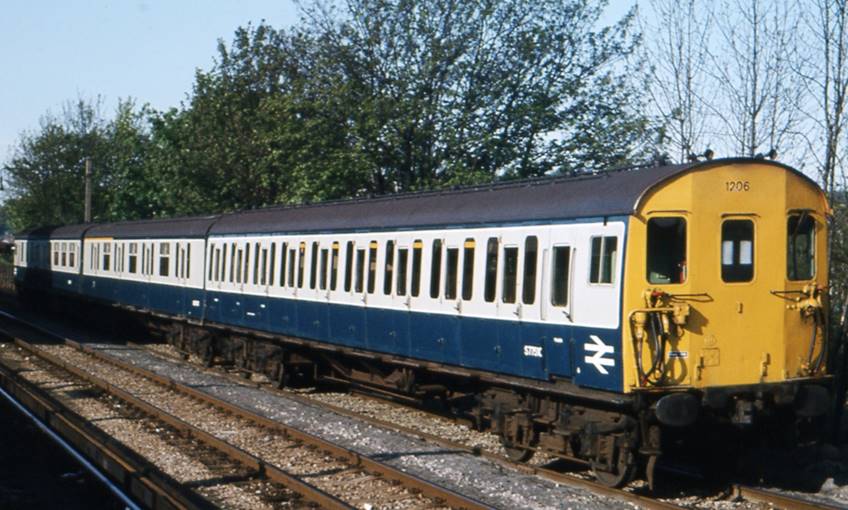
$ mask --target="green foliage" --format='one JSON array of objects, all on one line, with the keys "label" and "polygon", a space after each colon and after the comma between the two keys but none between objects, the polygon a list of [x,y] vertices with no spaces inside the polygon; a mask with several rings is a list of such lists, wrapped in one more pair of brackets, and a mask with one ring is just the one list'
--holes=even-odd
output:
[{"label": "green foliage", "polygon": [[583,0],[517,0],[465,2],[434,0],[351,0],[335,7],[316,1],[305,8],[301,24],[289,30],[277,30],[265,24],[238,28],[231,43],[219,42],[216,63],[210,70],[197,72],[191,94],[181,107],[158,112],[123,101],[112,120],[103,120],[95,106],[80,101],[60,118],[45,117],[38,132],[23,135],[17,152],[7,168],[12,196],[7,208],[13,225],[79,222],[82,217],[82,157],[95,158],[95,220],[111,220],[217,212],[282,203],[294,203],[523,177],[601,169],[628,163],[646,153],[651,130],[648,120],[640,114],[639,93],[626,64],[639,40],[632,32],[632,14],[610,27],[596,29],[605,4]]}]

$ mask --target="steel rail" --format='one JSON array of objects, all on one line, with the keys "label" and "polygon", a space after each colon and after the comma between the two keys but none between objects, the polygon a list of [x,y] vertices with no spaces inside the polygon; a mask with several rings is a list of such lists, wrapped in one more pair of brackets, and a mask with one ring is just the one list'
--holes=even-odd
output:
[{"label": "steel rail", "polygon": [[18,376],[15,368],[0,362],[0,392],[28,415],[43,430],[53,439],[57,441],[100,480],[130,508],[147,508],[157,510],[196,510],[216,508],[213,504],[198,494],[190,491],[144,458],[120,444],[101,430],[89,424],[87,420],[68,408],[60,401],[32,383]]},{"label": "steel rail", "polygon": [[[590,490],[594,493],[627,501],[636,504],[640,507],[652,510],[680,510],[681,506],[604,485],[597,482],[547,468],[514,462],[505,457],[446,439],[436,435],[414,429],[376,418],[360,414],[336,405],[310,399],[294,393],[273,389],[277,392],[286,397],[306,405],[325,409],[344,416],[362,421],[375,426],[392,430],[422,439],[448,449],[459,451],[485,458],[507,468],[513,469],[525,474],[536,476],[558,483]],[[66,343],[76,344],[80,349],[99,357],[104,357],[108,360],[115,360],[110,356],[105,355],[92,348],[66,338]],[[149,378],[148,371],[128,364],[127,369]],[[164,384],[173,382],[168,378],[155,374],[151,374]],[[376,398],[381,402],[386,402],[386,399]],[[189,388],[193,393],[198,391]],[[119,362],[119,366],[123,366],[123,362]]]},{"label": "steel rail", "polygon": [[733,494],[748,501],[764,503],[778,509],[785,510],[834,510],[843,509],[846,507],[834,504],[806,499],[801,497],[782,493],[778,493],[770,490],[742,485],[733,485]]},{"label": "steel rail", "polygon": [[28,419],[55,443],[78,462],[81,466],[99,481],[117,498],[130,510],[141,510],[142,508],[129,496],[125,490],[120,487],[68,442],[55,432],[14,397],[4,389],[0,388],[0,394],[8,402]]},{"label": "steel rail", "polygon": [[280,484],[299,494],[305,499],[329,510],[354,510],[354,508],[338,498],[278,467],[267,463],[255,456],[149,403],[98,377],[65,362],[57,357],[34,346],[22,339],[15,337],[15,344],[36,356],[99,388],[105,392],[121,400],[184,434],[194,438],[263,477]]},{"label": "steel rail", "polygon": [[[369,457],[362,455],[351,449],[321,438],[312,434],[257,414],[242,407],[143,368],[124,362],[86,345],[14,316],[6,312],[0,311],[1,316],[60,340],[65,344],[91,356],[98,360],[143,377],[162,386],[223,410],[241,418],[305,444],[313,446],[333,456],[371,472],[375,472],[408,488],[420,491],[424,496],[442,501],[449,507],[466,510],[489,510],[493,507],[484,503]],[[98,386],[122,399],[126,398],[133,405],[143,410],[153,406],[132,396],[120,389],[29,344],[25,340],[15,337],[15,342],[23,348],[82,378],[90,380]],[[254,458],[249,461],[258,469],[263,469],[270,475],[279,469],[240,450],[240,453]],[[159,409],[171,420],[175,420],[175,428],[193,427]],[[211,441],[222,441],[198,429],[199,439],[206,437]],[[333,508],[328,501],[327,507]],[[344,508],[351,508],[345,504]]]},{"label": "steel rail", "polygon": [[[627,501],[649,510],[680,510],[681,506],[624,490],[610,487],[593,481],[544,467],[515,462],[504,456],[466,445],[429,433],[355,412],[340,406],[316,400],[291,392],[278,389],[272,385],[267,385],[266,389],[303,404],[328,410],[346,417],[359,420],[375,426],[392,430],[424,440],[455,451],[460,451],[487,459],[507,468],[529,475],[536,476],[558,483],[590,490],[594,493]],[[367,398],[375,398],[378,402],[396,404],[391,398],[375,397],[366,393],[361,394]],[[237,379],[243,384],[243,378],[224,372],[223,375]],[[143,344],[129,343],[140,349],[144,349]],[[182,362],[183,360],[173,357],[174,361]],[[425,410],[414,408],[422,412],[432,414]],[[447,419],[444,415],[435,414],[441,418]],[[74,340],[66,339],[66,341],[76,343]]]},{"label": "steel rail", "polygon": [[[529,475],[538,476],[557,483],[587,489],[595,493],[628,501],[641,507],[653,510],[678,510],[684,507],[646,496],[607,486],[600,483],[551,469],[522,463],[517,463],[504,456],[483,450],[477,447],[472,447],[429,433],[370,416],[364,415],[336,405],[308,398],[298,394],[275,389],[286,397],[304,404],[322,408],[344,416],[361,420],[378,427],[386,428],[425,440],[446,448],[478,456],[494,462],[500,465]],[[374,398],[381,403],[394,402],[383,398],[364,395],[368,398]],[[416,408],[416,410],[427,413],[427,411]],[[441,418],[446,418],[441,415],[435,414]]]}]

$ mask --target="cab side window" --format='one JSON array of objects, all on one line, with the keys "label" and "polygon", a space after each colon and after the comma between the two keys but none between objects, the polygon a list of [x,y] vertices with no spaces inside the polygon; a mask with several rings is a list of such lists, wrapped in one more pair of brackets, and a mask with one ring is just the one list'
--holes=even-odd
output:
[{"label": "cab side window", "polygon": [[721,272],[722,280],[726,282],[747,282],[752,280],[754,273],[754,223],[750,220],[727,220],[722,225],[721,260]]},{"label": "cab side window", "polygon": [[647,280],[653,284],[674,284],[683,283],[686,279],[686,219],[679,217],[665,217],[663,218],[653,218],[648,221],[647,230]]},{"label": "cab side window", "polygon": [[815,219],[805,213],[789,216],[787,224],[787,279],[796,281],[812,279],[815,275]]}]

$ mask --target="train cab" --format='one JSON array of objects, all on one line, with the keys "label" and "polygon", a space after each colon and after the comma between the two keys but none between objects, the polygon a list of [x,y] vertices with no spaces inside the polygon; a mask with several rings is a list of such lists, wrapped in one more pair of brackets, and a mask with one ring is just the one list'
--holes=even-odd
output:
[{"label": "train cab", "polygon": [[[824,376],[827,347],[826,298],[828,263],[827,241],[829,208],[822,190],[806,176],[784,165],[764,160],[726,160],[698,165],[659,184],[640,197],[629,223],[630,252],[626,264],[626,283],[623,290],[624,358],[632,360],[624,370],[624,392],[697,389],[707,405],[727,412],[737,422],[750,423],[764,404],[792,405],[806,414],[823,414],[827,404],[827,391],[819,384]],[[691,411],[697,412],[692,398]]]}]

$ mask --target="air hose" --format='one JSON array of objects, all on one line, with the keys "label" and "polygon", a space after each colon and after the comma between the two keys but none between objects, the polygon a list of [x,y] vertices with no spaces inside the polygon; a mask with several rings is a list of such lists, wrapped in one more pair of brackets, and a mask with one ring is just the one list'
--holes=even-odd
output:
[{"label": "air hose", "polygon": [[[641,385],[657,386],[663,383],[665,371],[665,354],[664,356],[665,337],[659,312],[652,312],[648,314],[648,336],[650,340],[652,348],[652,354],[651,367],[647,372],[644,370],[643,359],[643,341],[636,341],[636,351],[637,371]],[[657,376],[653,379],[652,378],[656,372]]]},{"label": "air hose", "polygon": [[[815,374],[820,370],[825,358],[827,338],[825,331],[825,323],[822,308],[817,307],[812,311],[813,320],[813,324],[808,354],[808,364],[810,368],[810,375]],[[822,331],[822,344],[818,354],[814,357],[816,342],[820,327]]]}]

